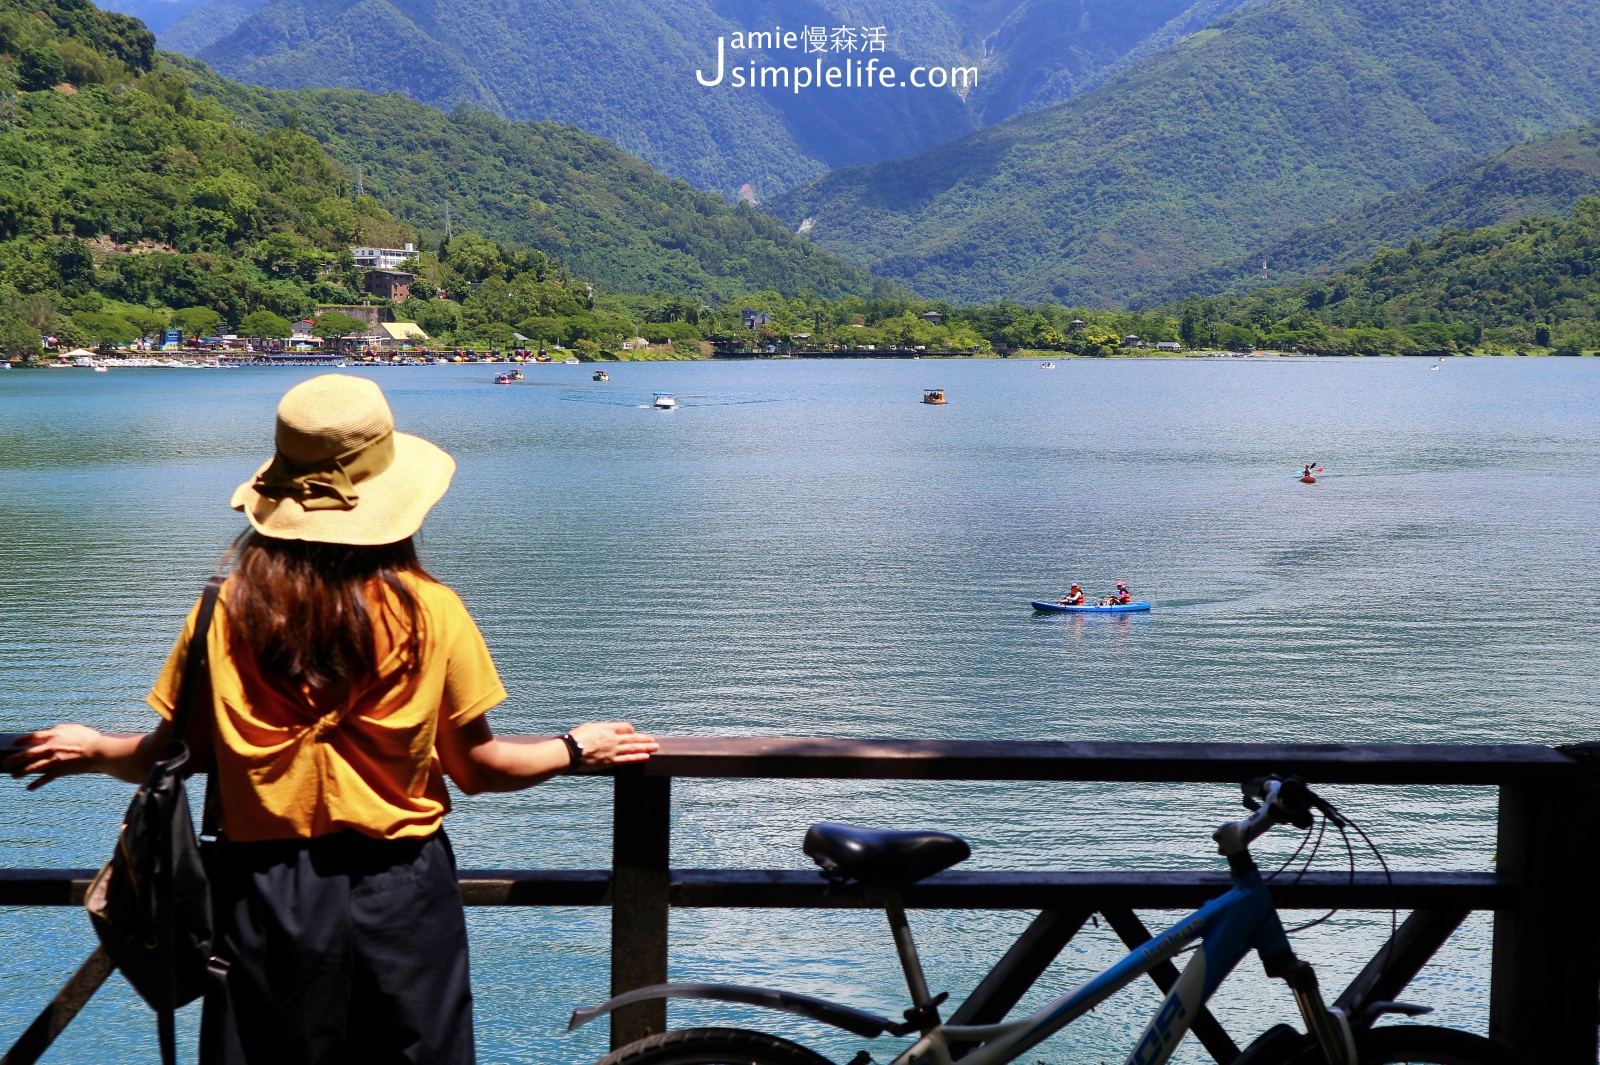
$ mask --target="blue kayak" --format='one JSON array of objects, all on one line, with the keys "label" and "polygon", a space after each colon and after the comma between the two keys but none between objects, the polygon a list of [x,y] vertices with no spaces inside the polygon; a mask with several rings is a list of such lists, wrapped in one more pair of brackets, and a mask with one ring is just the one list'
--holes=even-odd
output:
[{"label": "blue kayak", "polygon": [[1038,611],[1072,613],[1119,613],[1150,612],[1153,604],[1147,602],[1105,606],[1095,605],[1084,605],[1078,606],[1032,600],[1032,606]]}]

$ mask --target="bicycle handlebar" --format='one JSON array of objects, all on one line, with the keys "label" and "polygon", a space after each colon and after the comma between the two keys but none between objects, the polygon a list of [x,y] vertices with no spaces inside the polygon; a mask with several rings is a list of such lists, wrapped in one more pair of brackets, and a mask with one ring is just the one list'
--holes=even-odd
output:
[{"label": "bicycle handlebar", "polygon": [[1243,802],[1252,815],[1242,820],[1225,824],[1217,830],[1213,837],[1223,855],[1240,854],[1247,850],[1250,844],[1276,824],[1286,823],[1307,831],[1314,824],[1314,812],[1320,812],[1336,825],[1344,824],[1344,819],[1333,805],[1315,793],[1297,776],[1281,777],[1272,775],[1246,781],[1242,786]]}]

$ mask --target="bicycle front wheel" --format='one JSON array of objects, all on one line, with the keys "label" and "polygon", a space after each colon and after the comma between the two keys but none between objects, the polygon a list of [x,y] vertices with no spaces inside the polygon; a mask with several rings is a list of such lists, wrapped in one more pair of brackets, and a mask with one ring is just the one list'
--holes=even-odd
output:
[{"label": "bicycle front wheel", "polygon": [[1480,1036],[1448,1028],[1416,1025],[1398,1025],[1373,1029],[1362,1040],[1362,1065],[1525,1065],[1524,1059],[1514,1052]]},{"label": "bicycle front wheel", "polygon": [[832,1065],[825,1058],[799,1045],[780,1038],[753,1031],[721,1028],[704,1028],[665,1032],[639,1040],[609,1054],[597,1065]]}]

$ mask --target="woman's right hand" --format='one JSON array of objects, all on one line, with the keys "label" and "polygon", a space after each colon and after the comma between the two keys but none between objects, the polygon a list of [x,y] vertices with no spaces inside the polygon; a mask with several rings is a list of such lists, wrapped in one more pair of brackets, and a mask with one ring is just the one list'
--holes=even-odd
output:
[{"label": "woman's right hand", "polygon": [[584,753],[581,769],[600,769],[615,765],[644,762],[659,749],[659,744],[652,736],[635,732],[631,724],[624,722],[589,722],[572,729],[570,733],[582,748]]},{"label": "woman's right hand", "polygon": [[61,776],[94,772],[103,770],[105,736],[93,728],[78,724],[60,724],[54,727],[18,736],[13,741],[14,746],[22,749],[8,756],[1,765],[16,779],[36,773],[40,776],[28,784],[28,790],[34,790]]}]

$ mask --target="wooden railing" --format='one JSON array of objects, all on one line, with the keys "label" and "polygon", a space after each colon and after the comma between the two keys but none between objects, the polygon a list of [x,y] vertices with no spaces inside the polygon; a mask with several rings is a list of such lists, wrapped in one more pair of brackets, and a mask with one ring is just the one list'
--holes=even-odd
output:
[{"label": "wooden railing", "polygon": [[[1410,909],[1393,942],[1385,945],[1336,1001],[1346,1009],[1397,996],[1473,910],[1494,912],[1489,1033],[1539,1065],[1595,1065],[1600,1009],[1600,780],[1586,749],[1515,745],[1297,745],[1150,743],[1043,743],[741,738],[667,739],[649,764],[615,774],[613,860],[611,870],[463,870],[460,885],[467,905],[612,907],[611,982],[613,994],[668,979],[668,910],[675,907],[835,908],[868,906],[859,894],[828,892],[815,870],[672,869],[669,841],[672,778],[787,778],[1100,782],[1231,783],[1268,773],[1297,774],[1314,784],[1465,785],[1500,789],[1496,872],[1395,871],[1392,881],[1379,874],[1314,873],[1272,889],[1281,907]],[[942,909],[1023,909],[1041,912],[992,973],[951,1017],[956,1023],[988,1023],[1004,1017],[1089,917],[1100,913],[1130,947],[1149,937],[1135,910],[1193,908],[1227,889],[1227,875],[1210,871],[967,872],[953,869],[930,877],[904,892],[907,907]],[[81,901],[91,870],[0,870],[0,905],[65,905]],[[614,1047],[666,1027],[665,1002],[626,1006],[611,1018]],[[1239,1047],[1207,1013],[1194,1024],[1196,1035],[1219,1063],[1233,1060]],[[77,1010],[92,972],[34,1025],[51,1034]],[[1165,989],[1178,975],[1170,963],[1150,974]]]}]

